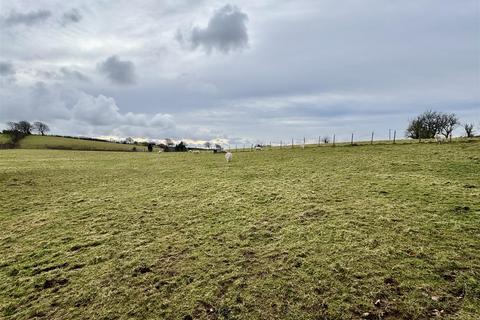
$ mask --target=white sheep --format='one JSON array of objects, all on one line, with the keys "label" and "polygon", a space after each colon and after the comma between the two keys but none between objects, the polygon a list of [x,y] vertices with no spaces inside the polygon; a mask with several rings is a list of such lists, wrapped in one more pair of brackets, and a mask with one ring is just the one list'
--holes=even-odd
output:
[{"label": "white sheep", "polygon": [[446,141],[446,138],[443,136],[438,134],[434,136],[436,137],[435,138],[436,142],[440,144]]},{"label": "white sheep", "polygon": [[234,155],[230,152],[228,152],[225,154],[225,158],[227,162],[230,162],[232,160],[233,156]]}]

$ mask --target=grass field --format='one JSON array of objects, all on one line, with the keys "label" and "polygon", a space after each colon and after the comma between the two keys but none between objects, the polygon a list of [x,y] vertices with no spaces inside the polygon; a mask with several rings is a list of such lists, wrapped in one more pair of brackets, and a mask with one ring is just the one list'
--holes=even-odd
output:
[{"label": "grass field", "polygon": [[10,138],[8,135],[4,134],[0,134],[0,144],[9,143],[11,139]]},{"label": "grass field", "polygon": [[0,319],[387,319],[480,319],[480,144],[478,140],[470,143],[385,145],[327,148],[287,149],[237,153],[228,165],[222,155],[181,153],[152,154],[145,153],[85,152],[50,150],[1,150],[0,158]]},{"label": "grass field", "polygon": [[24,149],[51,149],[74,150],[101,151],[132,151],[133,146],[139,151],[145,151],[146,147],[137,145],[135,146],[128,144],[123,144],[108,142],[87,140],[61,137],[50,136],[30,135],[20,140],[18,147]]}]

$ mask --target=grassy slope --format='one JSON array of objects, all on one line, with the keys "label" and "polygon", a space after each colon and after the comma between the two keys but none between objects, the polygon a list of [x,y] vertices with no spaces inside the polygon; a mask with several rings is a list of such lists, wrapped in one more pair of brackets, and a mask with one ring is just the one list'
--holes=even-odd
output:
[{"label": "grassy slope", "polygon": [[[79,150],[111,151],[131,151],[133,147],[132,145],[120,144],[108,142],[86,140],[60,137],[32,135],[24,138],[19,142],[19,147],[23,149],[56,149]],[[138,151],[145,150],[146,148],[142,146],[135,146]]]},{"label": "grassy slope", "polygon": [[10,142],[10,137],[8,135],[4,134],[0,134],[0,144],[6,143]]},{"label": "grassy slope", "polygon": [[293,149],[236,153],[233,162],[227,165],[222,155],[194,154],[103,153],[43,150],[0,150],[0,253],[0,315],[7,319],[27,319],[35,316],[47,319],[83,318],[113,319],[154,318],[180,319],[185,316],[202,319],[269,319],[360,318],[363,314],[370,319],[428,319],[437,312],[450,319],[478,319],[480,312],[480,250],[478,230],[480,222],[480,143],[472,143]]}]

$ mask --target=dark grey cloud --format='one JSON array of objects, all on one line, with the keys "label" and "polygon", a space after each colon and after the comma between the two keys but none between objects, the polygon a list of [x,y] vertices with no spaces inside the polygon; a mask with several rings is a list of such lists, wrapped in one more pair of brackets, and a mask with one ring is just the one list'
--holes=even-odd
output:
[{"label": "dark grey cloud", "polygon": [[7,26],[11,26],[23,24],[23,25],[30,26],[40,23],[46,20],[51,16],[51,12],[47,10],[39,10],[37,11],[33,11],[25,13],[11,12],[9,16],[4,19],[4,24]]},{"label": "dark grey cloud", "polygon": [[13,64],[10,62],[0,62],[0,76],[10,76],[15,74],[15,70]]},{"label": "dark grey cloud", "polygon": [[120,60],[118,56],[113,55],[97,65],[97,69],[114,83],[123,85],[134,84],[136,80],[135,70],[135,66],[132,61],[124,60]]},{"label": "dark grey cloud", "polygon": [[186,37],[179,32],[177,35],[177,41],[184,42],[188,41],[193,49],[200,47],[204,48],[208,53],[214,49],[226,53],[230,51],[242,49],[248,47],[248,34],[246,24],[248,20],[248,15],[244,13],[237,7],[229,5],[228,4],[216,11],[209,21],[207,26],[203,28],[198,26],[194,27]]},{"label": "dark grey cloud", "polygon": [[74,8],[71,9],[63,14],[60,20],[60,23],[64,26],[65,26],[71,23],[77,23],[82,19],[82,15],[80,13],[78,9]]}]

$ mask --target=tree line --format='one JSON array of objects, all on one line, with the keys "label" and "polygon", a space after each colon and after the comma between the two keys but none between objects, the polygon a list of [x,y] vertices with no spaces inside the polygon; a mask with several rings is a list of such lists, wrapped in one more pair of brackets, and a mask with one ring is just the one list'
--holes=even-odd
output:
[{"label": "tree line", "polygon": [[[443,135],[447,139],[452,138],[452,134],[455,129],[461,125],[461,123],[458,118],[454,113],[445,113],[429,110],[428,110],[418,116],[410,121],[406,131],[406,137],[414,139],[433,139],[437,135]],[[463,126],[467,137],[473,137],[474,133],[473,129],[474,125],[470,123],[465,123]]]},{"label": "tree line", "polygon": [[4,134],[8,134],[11,138],[12,144],[16,144],[19,140],[28,135],[30,135],[34,132],[37,132],[39,134],[44,135],[50,131],[50,129],[48,125],[42,122],[38,121],[31,123],[25,120],[21,120],[23,121],[15,122],[11,121],[7,123],[7,129],[2,131]]}]

